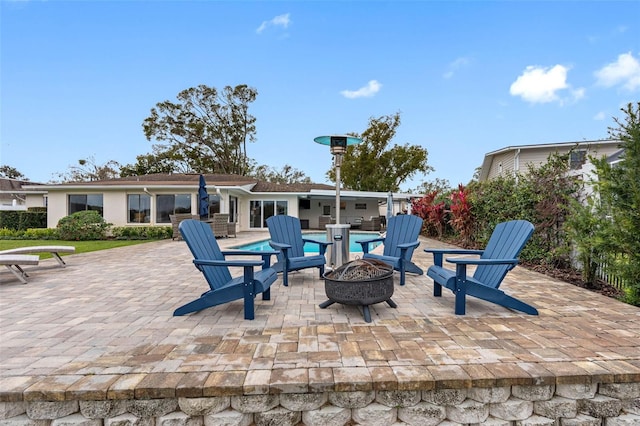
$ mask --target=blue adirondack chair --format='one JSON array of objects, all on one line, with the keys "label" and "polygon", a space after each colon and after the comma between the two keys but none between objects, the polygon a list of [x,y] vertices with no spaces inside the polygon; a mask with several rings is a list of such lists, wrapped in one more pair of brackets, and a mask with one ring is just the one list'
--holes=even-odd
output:
[{"label": "blue adirondack chair", "polygon": [[[370,258],[380,260],[392,265],[395,270],[400,272],[400,286],[405,285],[405,272],[422,275],[424,271],[411,261],[413,253],[420,243],[418,239],[424,221],[420,217],[413,215],[400,215],[391,217],[388,221],[386,232],[384,237],[377,237],[372,239],[355,241],[362,245],[363,255],[364,259]],[[375,242],[382,242],[384,246],[382,255],[369,253],[370,244]]]},{"label": "blue adirondack chair", "polygon": [[[455,295],[455,315],[465,315],[466,295],[473,296],[502,306],[534,315],[539,314],[535,308],[509,295],[498,289],[507,273],[518,264],[518,256],[533,233],[534,227],[530,222],[523,220],[515,220],[498,224],[494,230],[487,245],[484,250],[444,249],[423,249],[428,253],[432,253],[434,257],[434,265],[427,269],[427,275],[434,280],[434,296],[440,297],[443,286],[450,289]],[[446,261],[456,265],[455,272],[442,267],[444,254],[465,254],[480,255],[480,258],[447,258]],[[478,265],[472,277],[467,276],[466,271],[467,265]]]},{"label": "blue adirondack chair", "polygon": [[[322,278],[326,261],[325,254],[327,246],[333,243],[303,238],[300,221],[298,218],[286,215],[278,215],[269,217],[266,221],[270,234],[270,238],[269,245],[278,251],[278,262],[272,266],[276,271],[283,273],[283,285],[288,287],[288,272],[315,267],[319,269],[320,278]],[[304,252],[304,245],[308,243],[311,244],[317,244],[319,248],[319,254],[306,256]]]},{"label": "blue adirondack chair", "polygon": [[[270,300],[270,286],[277,278],[277,273],[273,268],[269,267],[271,255],[277,254],[275,251],[259,251],[237,250],[221,251],[209,224],[201,221],[189,219],[181,222],[179,226],[179,231],[194,256],[193,262],[198,270],[202,272],[210,288],[197,299],[175,310],[174,316],[180,316],[236,300],[244,299],[244,319],[254,320],[254,299],[258,293],[262,293],[262,300]],[[263,260],[225,260],[227,255],[244,255],[261,256]],[[243,275],[235,278],[230,275],[229,267],[243,267]],[[253,271],[257,266],[263,266],[259,271]]]}]

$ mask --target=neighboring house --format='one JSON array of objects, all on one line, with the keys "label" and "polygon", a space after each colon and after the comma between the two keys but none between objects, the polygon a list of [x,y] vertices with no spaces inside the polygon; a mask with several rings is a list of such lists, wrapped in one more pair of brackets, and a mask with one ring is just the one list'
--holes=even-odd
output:
[{"label": "neighboring house", "polygon": [[549,156],[555,153],[562,154],[570,153],[568,161],[571,169],[579,173],[586,174],[590,172],[592,168],[587,157],[609,157],[617,153],[620,149],[620,141],[614,140],[596,140],[591,141],[556,143],[531,145],[510,146],[486,154],[479,175],[479,182],[486,181],[501,176],[514,176],[518,173],[527,174],[530,165],[535,168],[547,162]]},{"label": "neighboring house", "polygon": [[[46,207],[46,191],[41,190],[41,184],[22,180],[4,178],[0,178],[0,210],[26,210],[30,207]],[[32,190],[25,190],[26,184],[33,188]]]},{"label": "neighboring house", "polygon": [[[170,225],[170,213],[198,213],[199,174],[154,174],[99,181],[41,185],[37,187],[48,192],[48,228],[54,228],[61,218],[78,211],[91,209],[99,212],[107,222],[115,226]],[[320,228],[320,216],[336,218],[335,187],[323,184],[296,184],[284,185],[258,181],[250,177],[234,175],[205,174],[210,203],[209,213],[229,213],[231,222],[236,222],[239,231],[266,229],[266,218],[276,214],[285,214],[300,217],[303,228]],[[385,211],[388,194],[384,192],[362,192],[341,190],[341,223],[357,223],[360,218],[368,219]],[[406,207],[407,199],[412,195],[395,193],[393,197],[393,214]]]}]

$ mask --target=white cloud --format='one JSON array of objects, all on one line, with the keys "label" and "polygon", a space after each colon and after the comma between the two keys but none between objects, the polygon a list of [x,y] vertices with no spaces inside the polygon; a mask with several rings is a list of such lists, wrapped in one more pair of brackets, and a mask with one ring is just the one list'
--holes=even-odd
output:
[{"label": "white cloud", "polygon": [[[531,103],[541,103],[558,102],[562,104],[568,100],[575,101],[584,97],[585,93],[585,88],[572,89],[567,82],[567,76],[568,68],[561,65],[556,65],[550,68],[535,66],[527,66],[523,73],[510,85],[510,94],[513,96],[519,96],[524,100]],[[560,96],[559,92],[566,89],[570,90],[571,95],[569,99],[564,99]]]},{"label": "white cloud", "polygon": [[595,72],[595,76],[599,85],[606,87],[620,86],[629,91],[633,91],[640,88],[640,61],[629,52],[624,54],[619,55],[617,61],[607,65]]},{"label": "white cloud", "polygon": [[585,97],[585,89],[583,88],[579,88],[571,91],[572,96],[572,100],[575,101],[579,100]]},{"label": "white cloud", "polygon": [[344,90],[340,92],[344,97],[351,99],[363,97],[371,97],[375,95],[381,88],[383,85],[376,80],[370,80],[367,85],[357,90],[353,91],[348,90]]},{"label": "white cloud", "polygon": [[593,118],[594,120],[599,121],[603,121],[606,117],[606,115],[604,111],[599,111]]},{"label": "white cloud", "polygon": [[466,66],[470,63],[469,59],[465,57],[460,57],[458,58],[448,65],[448,71],[446,71],[443,75],[444,79],[448,79],[452,77],[456,71]]},{"label": "white cloud", "polygon": [[260,26],[256,29],[256,33],[260,34],[266,29],[271,26],[277,27],[281,27],[285,29],[288,28],[289,24],[291,23],[290,18],[290,13],[279,15],[267,21],[263,21]]}]

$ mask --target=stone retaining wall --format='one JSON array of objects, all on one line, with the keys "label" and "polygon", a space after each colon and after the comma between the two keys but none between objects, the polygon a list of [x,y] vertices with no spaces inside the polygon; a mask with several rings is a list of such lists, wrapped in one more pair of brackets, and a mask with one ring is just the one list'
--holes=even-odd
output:
[{"label": "stone retaining wall", "polygon": [[460,425],[593,426],[597,425],[616,426],[640,425],[640,383],[596,383],[592,384],[567,384],[536,386],[516,386],[483,388],[400,391],[371,391],[304,393],[288,393],[263,395],[117,400],[12,401],[0,403],[0,426],[144,426],[287,425],[311,425],[326,426],[352,424],[375,425]]}]

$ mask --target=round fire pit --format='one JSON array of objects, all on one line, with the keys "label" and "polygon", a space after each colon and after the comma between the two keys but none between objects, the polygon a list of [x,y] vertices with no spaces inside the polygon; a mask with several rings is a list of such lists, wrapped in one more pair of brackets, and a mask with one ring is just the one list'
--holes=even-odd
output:
[{"label": "round fire pit", "polygon": [[328,300],[320,304],[320,308],[325,308],[337,302],[342,304],[362,306],[365,322],[371,322],[369,306],[376,303],[385,302],[395,309],[397,305],[390,299],[394,292],[393,267],[377,259],[360,259],[344,264],[335,270],[324,273],[325,285],[325,290]]}]

